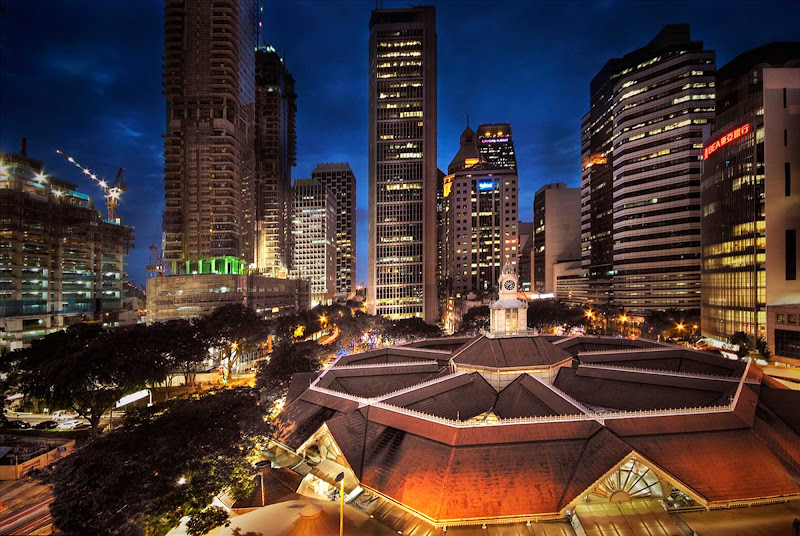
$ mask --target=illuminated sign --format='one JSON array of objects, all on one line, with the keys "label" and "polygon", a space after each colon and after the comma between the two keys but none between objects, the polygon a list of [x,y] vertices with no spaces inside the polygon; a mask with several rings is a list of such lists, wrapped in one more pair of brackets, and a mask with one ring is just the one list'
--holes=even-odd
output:
[{"label": "illuminated sign", "polygon": [[483,181],[478,181],[477,186],[478,191],[488,191],[493,189],[494,185],[494,181],[489,180],[485,180]]},{"label": "illuminated sign", "polygon": [[749,133],[750,131],[750,124],[748,123],[730,131],[723,135],[715,141],[707,145],[704,150],[703,157],[704,160],[721,147]]},{"label": "illuminated sign", "polygon": [[488,139],[483,139],[482,138],[481,143],[491,143],[508,142],[508,138],[490,138]]}]

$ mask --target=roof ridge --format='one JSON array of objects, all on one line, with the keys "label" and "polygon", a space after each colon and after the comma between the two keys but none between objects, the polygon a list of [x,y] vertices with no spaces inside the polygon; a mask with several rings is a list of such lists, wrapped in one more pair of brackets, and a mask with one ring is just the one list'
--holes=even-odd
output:
[{"label": "roof ridge", "polygon": [[[733,376],[719,375],[673,371],[651,368],[616,365],[610,365],[598,363],[581,363],[578,367],[589,368],[594,368],[610,370],[616,370],[630,372],[640,372],[646,374],[660,374],[681,377],[703,379],[715,379],[725,381],[738,382],[742,379],[738,376]],[[748,383],[759,383],[752,380]]]},{"label": "roof ridge", "polygon": [[369,399],[377,402],[381,402],[386,399],[390,398],[425,387],[457,377],[470,374],[464,371],[460,371],[444,376],[438,377],[415,384],[404,388],[393,391],[372,399]]},{"label": "roof ridge", "polygon": [[454,360],[456,356],[457,356],[464,352],[479,341],[485,338],[485,335],[480,335],[482,336],[477,337],[471,342],[465,345],[460,348],[454,353],[451,354],[451,360]]},{"label": "roof ridge", "polygon": [[556,387],[532,374],[526,374],[563,399],[587,415],[591,415],[595,412],[591,412],[588,407],[587,407],[560,389],[556,388]]},{"label": "roof ridge", "polygon": [[438,365],[438,362],[434,360],[427,360],[423,361],[409,361],[388,363],[372,363],[335,366],[328,367],[327,371],[336,370],[350,370],[356,368],[376,368],[396,366],[428,365]]}]

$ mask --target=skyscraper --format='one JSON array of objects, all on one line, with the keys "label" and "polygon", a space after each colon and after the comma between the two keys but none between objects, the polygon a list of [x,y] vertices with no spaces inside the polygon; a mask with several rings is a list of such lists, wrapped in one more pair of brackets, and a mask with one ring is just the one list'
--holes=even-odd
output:
[{"label": "skyscraper", "polygon": [[347,162],[341,163],[326,163],[318,164],[312,172],[312,178],[322,184],[330,187],[336,200],[336,219],[335,234],[336,256],[336,294],[346,299],[355,292],[356,272],[356,179],[352,170]]},{"label": "skyscraper", "polygon": [[322,303],[327,304],[334,296],[336,289],[336,223],[337,203],[331,187],[315,179],[296,179],[293,184],[294,204],[292,228],[294,248],[292,276],[299,279],[308,279],[311,284],[311,300],[312,306]]},{"label": "skyscraper", "polygon": [[164,256],[174,272],[192,272],[199,260],[229,256],[252,263],[253,217],[253,190],[254,51],[255,13],[252,2],[245,0],[165,0],[165,32],[163,66],[163,90],[167,106],[167,123],[164,138],[165,175]]},{"label": "skyscraper", "polygon": [[591,82],[591,109],[582,121],[582,236],[583,266],[589,277],[589,299],[596,304],[610,303],[622,309],[640,313],[668,309],[694,310],[700,307],[700,182],[703,127],[714,119],[715,52],[703,48],[702,42],[690,40],[689,25],[668,25],[646,46],[618,59],[611,59]]},{"label": "skyscraper", "polygon": [[[781,214],[800,213],[800,197],[789,187],[785,189],[787,158],[778,158],[772,169],[766,169],[766,144],[772,143],[770,150],[777,154],[793,152],[789,144],[798,138],[790,121],[784,120],[785,111],[781,105],[773,106],[770,118],[765,115],[765,79],[768,74],[797,73],[800,63],[800,43],[775,42],[743,53],[718,70],[716,82],[717,99],[715,130],[705,142],[702,184],[702,298],[701,317],[703,334],[723,341],[740,331],[752,336],[767,337],[767,304],[793,303],[791,295],[800,296],[800,285],[788,283],[783,272],[785,248],[781,247]],[[771,242],[767,240],[767,214],[778,227]],[[778,123],[772,135],[767,137],[765,127],[768,122]],[[769,279],[766,269],[772,265],[778,268]],[[774,190],[771,196],[766,196],[771,182]]]},{"label": "skyscraper", "polygon": [[555,293],[556,287],[554,275],[555,263],[580,260],[580,188],[567,188],[565,183],[552,183],[544,186],[535,193],[533,208],[534,217],[532,283],[533,290],[542,293]]},{"label": "skyscraper", "polygon": [[503,167],[512,169],[516,171],[517,167],[511,128],[509,123],[494,123],[490,124],[482,124],[478,126],[477,134],[478,140],[477,142],[480,158],[495,167]]},{"label": "skyscraper", "polygon": [[296,96],[293,78],[279,54],[270,46],[259,46],[255,54],[255,218],[254,261],[258,272],[275,277],[285,277],[291,266],[291,168],[296,165]]},{"label": "skyscraper", "polygon": [[394,319],[420,317],[429,323],[435,323],[437,315],[436,263],[436,224],[437,42],[434,6],[425,6],[406,9],[373,10],[370,20],[369,62],[369,275],[368,304],[370,312]]}]

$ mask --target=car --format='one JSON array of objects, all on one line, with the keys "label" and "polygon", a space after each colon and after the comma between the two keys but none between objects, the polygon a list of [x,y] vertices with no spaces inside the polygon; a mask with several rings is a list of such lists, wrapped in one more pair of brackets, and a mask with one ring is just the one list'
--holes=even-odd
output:
[{"label": "car", "polygon": [[46,430],[55,429],[59,423],[55,421],[51,420],[46,420],[48,421],[43,421],[33,426],[33,428],[38,429],[42,429]]},{"label": "car", "polygon": [[56,429],[61,431],[78,429],[81,425],[85,425],[83,421],[76,419],[72,419],[62,422],[57,425]]},{"label": "car", "polygon": [[30,423],[22,420],[11,420],[6,423],[5,428],[14,429],[27,429],[31,428]]},{"label": "car", "polygon": [[77,413],[73,411],[69,410],[58,410],[52,413],[52,420],[57,421],[66,421],[75,419],[77,417]]}]

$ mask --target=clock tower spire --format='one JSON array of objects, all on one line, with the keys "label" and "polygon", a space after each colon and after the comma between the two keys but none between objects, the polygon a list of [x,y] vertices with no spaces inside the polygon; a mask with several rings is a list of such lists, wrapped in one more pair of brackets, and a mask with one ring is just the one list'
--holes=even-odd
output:
[{"label": "clock tower spire", "polygon": [[518,299],[518,277],[513,266],[507,263],[503,268],[498,280],[499,286],[499,299],[491,305],[490,330],[489,337],[498,337],[528,334],[527,321],[527,303]]}]

